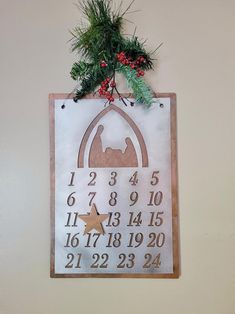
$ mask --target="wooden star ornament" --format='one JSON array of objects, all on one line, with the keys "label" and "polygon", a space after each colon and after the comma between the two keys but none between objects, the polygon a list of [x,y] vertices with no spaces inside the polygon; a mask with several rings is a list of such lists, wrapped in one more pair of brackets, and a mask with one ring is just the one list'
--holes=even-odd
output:
[{"label": "wooden star ornament", "polygon": [[90,213],[89,213],[86,215],[79,215],[78,217],[83,220],[86,224],[85,228],[84,235],[91,231],[91,230],[95,229],[98,233],[105,234],[104,227],[103,229],[102,222],[105,220],[109,217],[109,214],[100,214],[98,213],[96,205],[93,202],[91,209]]}]

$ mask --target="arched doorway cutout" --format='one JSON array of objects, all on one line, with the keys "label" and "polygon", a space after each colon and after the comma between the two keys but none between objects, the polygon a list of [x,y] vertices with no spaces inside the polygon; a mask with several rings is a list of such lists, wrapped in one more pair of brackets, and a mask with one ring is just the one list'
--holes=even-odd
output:
[{"label": "arched doorway cutout", "polygon": [[142,166],[143,167],[148,167],[148,157],[146,145],[144,139],[140,130],[133,120],[130,118],[128,114],[118,107],[114,105],[110,105],[99,113],[90,124],[87,129],[82,139],[79,150],[78,154],[77,165],[78,168],[84,168],[84,159],[86,146],[90,136],[93,130],[102,118],[109,112],[113,110],[122,116],[130,126],[135,134],[139,143],[141,152]]}]

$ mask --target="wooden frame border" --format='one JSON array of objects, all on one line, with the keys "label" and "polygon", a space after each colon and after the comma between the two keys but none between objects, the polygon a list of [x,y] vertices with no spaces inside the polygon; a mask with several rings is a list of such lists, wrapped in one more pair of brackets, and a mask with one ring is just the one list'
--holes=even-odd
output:
[{"label": "wooden frame border", "polygon": [[[170,106],[171,110],[170,115],[171,123],[170,121],[171,129],[171,173],[172,195],[172,213],[173,257],[173,274],[167,274],[111,274],[56,274],[55,271],[55,201],[55,119],[54,115],[55,105],[55,100],[62,99],[72,99],[74,95],[62,93],[53,93],[49,95],[49,108],[50,130],[50,227],[51,225],[50,234],[51,238],[50,257],[50,277],[53,278],[150,278],[148,279],[161,278],[172,279],[179,278],[180,274],[180,258],[179,235],[179,221],[178,198],[178,183],[177,160],[177,131],[176,100],[176,93],[155,93],[154,98],[170,98]],[[84,99],[99,99],[99,98],[91,94],[84,97]],[[124,96],[128,96],[131,98],[130,94],[123,94]],[[118,98],[118,95],[114,95],[115,98]]]}]

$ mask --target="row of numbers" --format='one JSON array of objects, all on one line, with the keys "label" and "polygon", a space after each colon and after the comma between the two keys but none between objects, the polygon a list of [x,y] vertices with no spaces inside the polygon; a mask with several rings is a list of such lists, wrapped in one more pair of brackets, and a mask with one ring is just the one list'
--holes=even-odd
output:
[{"label": "row of numbers", "polygon": [[[129,219],[126,225],[126,226],[131,227],[138,227],[142,226],[143,220],[143,214],[140,210],[140,212],[129,212]],[[158,227],[162,225],[163,223],[163,218],[164,212],[162,211],[158,211],[160,212],[153,212],[145,213],[149,215],[149,221],[148,226],[151,227]],[[109,212],[109,217],[107,221],[106,227],[117,227],[120,225],[121,221],[121,213],[119,212]],[[65,225],[65,227],[77,227],[79,222],[78,217],[79,219],[79,213],[77,212],[67,212],[67,221]]]},{"label": "row of numbers", "polygon": [[[166,238],[165,233],[162,232],[158,233],[153,232],[148,235],[148,239],[146,245],[149,248],[157,247],[160,248],[164,246]],[[138,233],[129,233],[129,238],[127,242],[127,247],[132,248],[136,248],[144,244],[144,234],[140,232]],[[122,244],[122,233],[107,233],[107,243],[106,248],[119,248]],[[85,247],[88,248],[92,247],[95,248],[98,246],[101,235],[100,233],[88,233],[87,236]],[[71,234],[73,233],[67,233],[67,235],[65,247],[71,247],[75,248],[80,246],[79,233]]]},{"label": "row of numbers", "polygon": [[[115,186],[118,182],[118,174],[115,170],[110,173],[110,177],[108,182],[109,186]],[[159,171],[153,171],[151,176],[150,179],[150,183],[152,186],[156,186],[158,184],[159,180]],[[135,171],[128,180],[132,186],[134,186],[138,185],[139,181],[138,171]],[[97,173],[93,171],[89,173],[89,178],[90,176],[89,182],[86,184],[89,186],[95,186],[97,181]],[[75,172],[71,172],[70,178],[69,181],[68,186],[74,186],[75,176]]]},{"label": "row of numbers", "polygon": [[[163,199],[163,195],[162,191],[150,191],[149,194],[149,201],[146,206],[158,206],[162,203]],[[109,197],[108,202],[110,206],[116,206],[118,203],[118,196],[117,192],[113,191],[114,192],[111,192]],[[129,199],[130,201],[129,206],[132,206],[136,205],[139,199],[139,193],[135,191],[134,191],[129,195]],[[67,205],[70,207],[74,206],[76,202],[76,191],[70,193],[67,198]],[[95,199],[97,192],[90,192],[88,193],[89,201],[89,206],[91,206],[95,201]]]},{"label": "row of numbers", "polygon": [[[106,269],[111,265],[107,264],[109,263],[109,255],[106,253],[101,254],[95,253],[92,256],[92,263],[90,264],[90,268],[95,269]],[[129,268],[130,269],[134,267],[136,262],[136,257],[134,253],[126,254],[122,253],[118,255],[119,261],[115,266],[119,269]],[[146,253],[144,256],[144,262],[142,266],[142,268],[159,268],[161,265],[161,258],[160,253],[154,256],[150,253]],[[68,262],[65,266],[65,268],[69,269],[74,268],[81,268],[82,255],[83,254],[79,253],[76,255],[72,254],[74,253],[69,253],[68,252],[67,257]]]}]

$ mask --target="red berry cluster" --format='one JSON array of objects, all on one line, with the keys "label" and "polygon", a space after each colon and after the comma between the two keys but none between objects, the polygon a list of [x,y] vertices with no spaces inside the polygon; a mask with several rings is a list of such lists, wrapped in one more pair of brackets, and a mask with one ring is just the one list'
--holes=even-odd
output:
[{"label": "red berry cluster", "polygon": [[139,68],[137,70],[137,74],[136,75],[137,77],[144,76],[145,72]]},{"label": "red berry cluster", "polygon": [[146,59],[142,56],[139,56],[136,61],[137,66],[138,65],[143,65],[141,64],[146,63]]},{"label": "red berry cluster", "polygon": [[131,63],[131,58],[127,58],[125,52],[121,51],[123,52],[117,53],[116,57],[117,56],[118,61],[124,65],[130,65]]},{"label": "red berry cluster", "polygon": [[114,98],[109,90],[110,86],[112,88],[116,87],[116,84],[114,80],[110,80],[112,79],[109,77],[107,77],[101,84],[101,86],[98,91],[100,96],[105,96],[109,102],[113,102],[114,100]]},{"label": "red berry cluster", "polygon": [[145,72],[139,68],[143,63],[146,63],[146,59],[142,56],[140,56],[134,61],[130,58],[131,57],[127,58],[125,52],[121,51],[123,52],[118,53],[117,56],[117,60],[124,65],[129,65],[131,68],[136,70],[137,72],[136,77],[144,76]]}]

